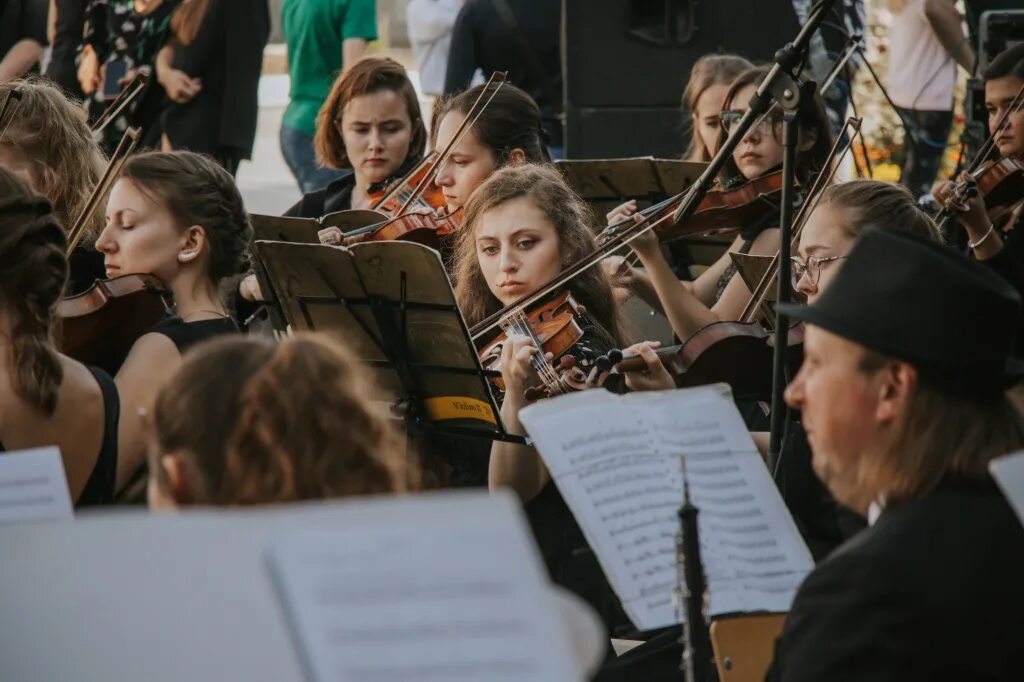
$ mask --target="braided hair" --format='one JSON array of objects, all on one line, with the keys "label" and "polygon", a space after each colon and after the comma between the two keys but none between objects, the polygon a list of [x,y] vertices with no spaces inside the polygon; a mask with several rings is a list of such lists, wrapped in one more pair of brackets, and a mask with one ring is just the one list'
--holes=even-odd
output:
[{"label": "braided hair", "polygon": [[131,157],[125,165],[122,177],[131,181],[145,194],[165,205],[180,228],[198,225],[204,228],[209,249],[206,274],[215,285],[226,277],[247,272],[249,265],[248,250],[252,235],[252,227],[241,196],[231,175],[209,157],[190,152],[178,151],[144,153]]},{"label": "braided hair", "polygon": [[0,300],[11,316],[10,361],[13,368],[12,385],[16,395],[51,416],[56,410],[60,385],[63,379],[62,366],[54,344],[54,314],[68,278],[65,234],[53,211],[51,204],[42,196],[32,193],[24,183],[10,172],[0,168]]}]

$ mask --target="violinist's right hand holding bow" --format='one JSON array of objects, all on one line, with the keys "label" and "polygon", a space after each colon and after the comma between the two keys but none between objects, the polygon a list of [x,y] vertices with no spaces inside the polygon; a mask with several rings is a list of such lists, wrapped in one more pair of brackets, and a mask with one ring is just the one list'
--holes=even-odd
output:
[{"label": "violinist's right hand holding bow", "polygon": [[977,260],[987,260],[1001,251],[1003,242],[988,215],[983,197],[978,194],[958,202],[953,194],[956,184],[971,182],[971,178],[966,172],[962,172],[957,183],[948,181],[938,184],[933,191],[933,196],[939,204],[953,213],[966,230],[970,246]]},{"label": "violinist's right hand holding bow", "polygon": [[[601,261],[601,266],[613,286],[617,289],[624,289],[632,292],[657,311],[663,313],[663,309],[654,286],[646,271],[632,266],[624,256],[610,256]],[[629,243],[630,248],[634,250],[645,265],[659,259],[667,266],[661,251],[657,237],[651,229]],[[625,222],[631,218],[637,225],[646,219],[637,212],[637,204],[634,199],[615,208],[606,215],[607,222],[609,226]]]}]

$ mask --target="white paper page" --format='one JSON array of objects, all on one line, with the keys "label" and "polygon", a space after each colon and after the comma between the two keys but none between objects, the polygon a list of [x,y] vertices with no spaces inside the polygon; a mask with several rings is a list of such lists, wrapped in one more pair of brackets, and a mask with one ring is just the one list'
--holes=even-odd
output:
[{"label": "white paper page", "polygon": [[69,520],[73,518],[73,509],[60,451],[56,446],[0,453],[0,524],[36,521]]},{"label": "white paper page", "polygon": [[550,594],[550,586],[517,506],[508,495],[482,498],[470,513],[461,505],[456,516],[437,503],[424,508],[424,513],[373,525],[303,533],[275,542],[269,553],[272,572],[286,608],[310,680],[317,682],[433,680],[570,680],[583,678],[571,656],[571,647]]},{"label": "white paper page", "polygon": [[992,475],[1022,522],[1024,524],[1024,450],[1004,456],[990,462],[989,468]]},{"label": "white paper page", "polygon": [[633,621],[641,629],[652,629],[680,622],[672,598],[677,582],[675,538],[679,528],[677,512],[682,502],[681,451],[686,453],[691,496],[699,510],[702,556],[709,587],[711,614],[788,610],[797,587],[814,563],[761,459],[726,388],[715,386],[684,390],[616,396],[595,390],[558,398],[525,409],[520,416]]}]

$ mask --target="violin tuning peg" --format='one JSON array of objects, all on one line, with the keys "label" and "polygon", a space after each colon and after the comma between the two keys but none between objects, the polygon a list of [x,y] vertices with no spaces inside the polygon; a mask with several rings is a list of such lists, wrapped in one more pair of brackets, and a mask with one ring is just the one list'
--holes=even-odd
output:
[{"label": "violin tuning peg", "polygon": [[607,353],[607,357],[613,365],[617,364],[623,360],[623,353],[621,349],[612,349]]},{"label": "violin tuning peg", "polygon": [[593,363],[596,373],[599,374],[607,372],[611,370],[615,363],[607,355],[603,355],[596,358]]}]

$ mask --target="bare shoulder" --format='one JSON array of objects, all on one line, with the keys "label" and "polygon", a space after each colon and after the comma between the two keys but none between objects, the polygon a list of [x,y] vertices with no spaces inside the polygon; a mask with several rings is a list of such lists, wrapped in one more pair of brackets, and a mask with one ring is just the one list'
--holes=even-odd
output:
[{"label": "bare shoulder", "polygon": [[164,334],[154,332],[143,335],[133,344],[132,348],[118,373],[118,379],[127,373],[133,373],[140,370],[153,371],[173,370],[181,361],[181,355],[173,341]]}]

